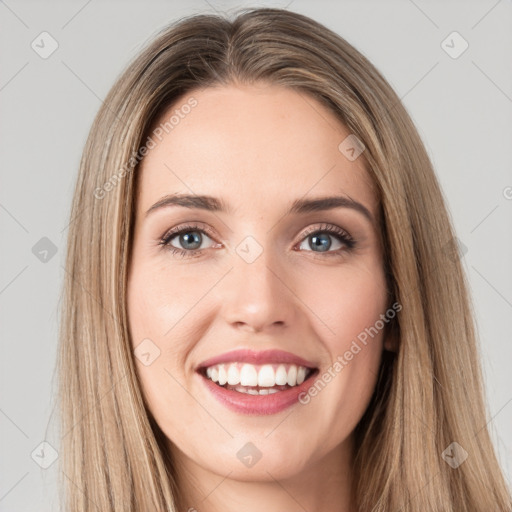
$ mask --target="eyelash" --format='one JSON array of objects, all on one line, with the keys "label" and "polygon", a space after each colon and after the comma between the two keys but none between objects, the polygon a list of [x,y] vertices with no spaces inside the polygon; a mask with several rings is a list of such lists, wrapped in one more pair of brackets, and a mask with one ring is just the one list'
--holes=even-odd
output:
[{"label": "eyelash", "polygon": [[[207,249],[183,250],[170,245],[171,240],[180,234],[193,231],[205,234],[213,239],[214,236],[212,232],[207,226],[195,224],[189,224],[172,230],[166,233],[158,243],[165,249],[169,251],[174,255],[184,257],[197,257]],[[344,230],[334,225],[328,224],[324,224],[319,228],[315,227],[309,229],[303,233],[299,245],[311,234],[324,234],[335,235],[345,247],[334,251],[319,252],[311,251],[306,251],[315,253],[321,256],[331,257],[342,256],[342,252],[350,251],[355,247],[356,243],[354,239]]]}]

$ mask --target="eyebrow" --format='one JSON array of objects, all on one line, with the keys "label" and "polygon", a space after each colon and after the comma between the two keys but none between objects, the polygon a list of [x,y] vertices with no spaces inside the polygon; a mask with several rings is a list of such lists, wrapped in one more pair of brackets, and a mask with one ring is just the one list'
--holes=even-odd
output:
[{"label": "eyebrow", "polygon": [[[331,210],[337,208],[349,208],[355,210],[363,215],[372,223],[374,222],[371,212],[362,204],[346,196],[328,196],[311,199],[298,199],[294,201],[289,209],[288,214],[303,214],[315,212]],[[173,206],[178,206],[193,209],[200,209],[212,212],[220,212],[229,213],[233,210],[221,199],[206,195],[171,194],[163,197],[149,208],[145,214],[146,218],[151,213],[157,210]]]}]

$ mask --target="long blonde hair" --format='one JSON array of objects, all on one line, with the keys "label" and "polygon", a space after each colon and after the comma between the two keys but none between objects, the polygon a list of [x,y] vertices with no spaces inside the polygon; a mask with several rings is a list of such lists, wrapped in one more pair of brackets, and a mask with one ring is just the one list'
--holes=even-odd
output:
[{"label": "long blonde hair", "polygon": [[[126,286],[133,232],[138,164],[142,157],[140,151],[159,116],[180,98],[187,98],[195,88],[236,82],[248,84],[261,81],[290,87],[323,103],[365,144],[364,158],[379,198],[389,292],[402,306],[394,327],[398,342],[397,354],[384,353],[379,380],[369,407],[358,425],[354,466],[355,494],[359,512],[420,511],[469,512],[510,511],[511,500],[489,436],[468,285],[459,260],[453,228],[431,164],[416,129],[396,94],[375,67],[344,39],[308,17],[280,9],[245,9],[232,20],[215,15],[197,15],[181,20],[163,29],[117,79],[96,117],[84,149],[72,205],[62,305],[58,365],[61,424],[61,488],[66,510],[81,512],[95,508],[103,511],[176,511],[178,494],[173,463],[165,448],[165,439],[142,398],[127,327]],[[469,454],[457,469],[447,463],[443,453],[455,441]]]}]

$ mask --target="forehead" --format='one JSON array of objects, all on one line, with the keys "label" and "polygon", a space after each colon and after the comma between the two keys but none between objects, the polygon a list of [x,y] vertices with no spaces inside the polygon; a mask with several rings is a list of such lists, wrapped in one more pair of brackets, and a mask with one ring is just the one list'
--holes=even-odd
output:
[{"label": "forehead", "polygon": [[363,203],[377,218],[377,206],[370,178],[366,170],[363,156],[351,162],[338,147],[351,133],[325,106],[306,93],[275,85],[254,85],[227,85],[195,90],[181,98],[161,116],[150,135],[153,142],[140,167],[138,206],[146,211],[156,200],[169,193],[203,194],[224,198],[235,209],[261,209],[266,212],[271,206],[290,202],[305,195],[320,196],[343,194]]}]

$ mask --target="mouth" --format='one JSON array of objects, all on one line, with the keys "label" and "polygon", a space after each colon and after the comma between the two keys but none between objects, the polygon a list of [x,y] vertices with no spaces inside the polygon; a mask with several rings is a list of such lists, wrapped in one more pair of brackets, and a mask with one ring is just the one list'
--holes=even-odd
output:
[{"label": "mouth", "polygon": [[233,362],[213,365],[199,369],[198,373],[218,386],[231,391],[253,395],[268,395],[288,390],[301,385],[317,373],[318,369],[289,363],[256,365],[242,362]]},{"label": "mouth", "polygon": [[237,350],[208,360],[196,368],[196,372],[212,395],[224,405],[235,412],[250,414],[273,414],[297,403],[301,394],[306,392],[315,376],[319,373],[319,369],[312,363],[290,353],[276,350],[258,352],[245,350]]}]

